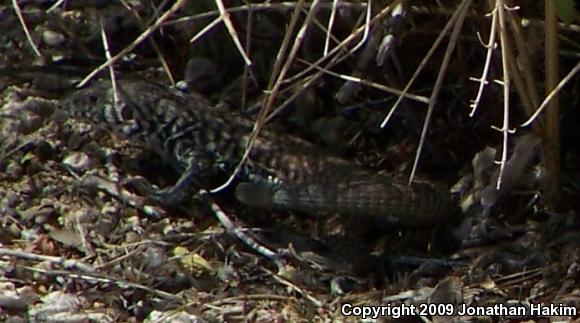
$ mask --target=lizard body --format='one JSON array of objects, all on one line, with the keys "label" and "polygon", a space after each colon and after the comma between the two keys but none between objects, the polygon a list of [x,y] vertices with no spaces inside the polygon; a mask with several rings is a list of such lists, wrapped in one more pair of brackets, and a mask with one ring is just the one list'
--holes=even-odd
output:
[{"label": "lizard body", "polygon": [[[364,169],[355,163],[323,152],[313,144],[292,136],[278,134],[264,128],[256,140],[241,175],[249,182],[238,185],[236,198],[246,205],[302,211],[310,213],[329,212],[338,212],[356,216],[382,216],[390,222],[407,226],[421,226],[434,224],[450,215],[451,203],[448,189],[428,182],[418,182],[410,187],[386,175],[381,175]],[[118,80],[116,92],[109,81],[104,80],[72,94],[63,103],[63,112],[71,117],[85,120],[108,129],[126,138],[145,145],[158,153],[183,175],[173,189],[180,190],[185,186],[218,172],[231,172],[240,160],[253,126],[252,121],[236,116],[220,114],[202,96],[186,94],[160,85],[141,80]]]}]

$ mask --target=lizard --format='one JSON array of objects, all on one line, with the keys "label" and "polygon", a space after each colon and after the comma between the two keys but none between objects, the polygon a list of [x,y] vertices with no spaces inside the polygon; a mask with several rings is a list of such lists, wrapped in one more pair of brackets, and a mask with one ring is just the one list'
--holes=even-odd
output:
[{"label": "lizard", "polygon": [[[235,197],[242,203],[250,206],[275,208],[309,213],[336,212],[354,216],[375,216],[394,224],[412,227],[434,225],[452,214],[452,205],[449,192],[444,186],[426,181],[417,181],[410,186],[384,174],[379,174],[365,169],[354,162],[322,151],[312,143],[290,135],[279,134],[266,127],[260,133],[241,172],[242,181],[235,190]],[[139,79],[118,79],[113,87],[111,81],[101,80],[85,88],[74,92],[63,101],[61,113],[66,117],[85,120],[92,124],[103,127],[133,142],[141,144],[157,153],[182,175],[172,187],[161,191],[167,196],[178,194],[192,186],[200,186],[203,179],[217,173],[231,173],[242,157],[254,123],[244,117],[222,113],[214,108],[203,96],[184,92],[162,85]]]}]

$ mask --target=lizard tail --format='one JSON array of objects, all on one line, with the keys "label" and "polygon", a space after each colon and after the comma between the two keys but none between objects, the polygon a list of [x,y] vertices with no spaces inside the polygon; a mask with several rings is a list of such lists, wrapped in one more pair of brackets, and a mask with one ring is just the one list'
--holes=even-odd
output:
[{"label": "lizard tail", "polygon": [[434,225],[448,218],[453,214],[448,189],[423,182],[417,182],[411,187],[405,184],[394,181],[390,177],[376,176],[360,180],[337,179],[325,182],[314,181],[305,183],[241,183],[236,188],[235,195],[238,201],[249,206],[307,213],[311,214],[324,213],[340,213],[352,216],[369,216],[378,220],[400,225],[414,227]]}]

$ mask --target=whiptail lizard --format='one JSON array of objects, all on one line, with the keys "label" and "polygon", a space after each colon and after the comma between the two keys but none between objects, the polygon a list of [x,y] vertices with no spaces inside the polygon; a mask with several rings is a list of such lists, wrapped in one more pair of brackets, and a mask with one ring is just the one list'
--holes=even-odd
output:
[{"label": "whiptail lizard", "polygon": [[[324,153],[311,143],[292,136],[285,136],[263,128],[255,143],[241,173],[244,183],[239,184],[236,190],[236,198],[246,205],[302,211],[308,213],[337,212],[355,216],[379,216],[392,223],[408,226],[425,226],[435,224],[451,215],[450,194],[446,188],[429,182],[417,182],[411,187],[386,175],[380,175],[364,169],[352,162]],[[219,172],[232,172],[243,154],[253,123],[248,119],[218,113],[202,96],[185,94],[167,87],[141,80],[117,80],[115,93],[110,81],[99,81],[87,88],[76,91],[64,100],[62,113],[66,116],[85,120],[99,126],[103,126],[126,138],[145,145],[158,153],[183,175],[168,192],[173,193],[178,192],[191,185],[200,185],[203,179]]]}]

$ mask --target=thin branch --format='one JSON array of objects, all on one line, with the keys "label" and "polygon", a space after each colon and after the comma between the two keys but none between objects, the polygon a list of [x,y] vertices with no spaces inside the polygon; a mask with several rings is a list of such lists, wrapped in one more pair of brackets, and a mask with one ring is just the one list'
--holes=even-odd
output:
[{"label": "thin branch", "polygon": [[240,41],[234,26],[231,20],[230,15],[223,3],[222,0],[215,0],[215,3],[219,10],[221,19],[224,23],[232,39],[244,61],[247,66],[251,66],[252,62],[247,55]]},{"label": "thin branch", "polygon": [[[98,19],[101,32],[101,37],[105,54],[106,60],[111,60],[112,58],[108,41],[106,31],[103,25],[102,21],[102,17],[99,15]],[[113,64],[108,66],[108,68],[112,85],[114,101],[115,107],[118,107],[119,102],[120,102],[114,68]],[[113,109],[117,114],[120,120],[123,120],[117,108]]]},{"label": "thin branch", "polygon": [[[457,19],[460,12],[460,10],[456,10],[447,23],[425,56],[422,60],[412,76],[402,91],[402,94],[408,93],[410,88],[418,76],[422,71],[431,57],[434,53]],[[391,109],[381,124],[380,128],[384,128],[390,119],[397,109],[399,105],[403,99],[403,96],[401,95],[393,105]]]},{"label": "thin branch", "polygon": [[497,9],[494,9],[491,14],[492,18],[491,28],[489,34],[489,39],[487,43],[483,45],[487,50],[486,57],[482,74],[480,78],[470,78],[470,80],[479,82],[478,92],[475,98],[470,105],[471,109],[472,109],[469,115],[472,118],[475,114],[477,109],[483,95],[484,90],[485,86],[490,83],[487,81],[492,55],[493,57],[493,52],[496,46],[495,39],[496,39],[497,19],[496,20],[497,13]]},{"label": "thin branch", "polygon": [[14,10],[17,16],[25,34],[28,41],[34,52],[38,57],[42,58],[42,54],[41,54],[33,40],[27,25],[26,24],[17,0],[12,0]]},{"label": "thin branch", "polygon": [[161,290],[148,287],[144,285],[108,276],[107,277],[97,274],[80,274],[64,270],[51,270],[34,267],[24,266],[23,269],[36,273],[40,273],[51,276],[61,276],[93,282],[108,283],[119,287],[123,289],[127,289],[131,288],[145,291],[152,294],[166,299],[170,299],[174,301],[183,301],[183,298]]},{"label": "thin branch", "polygon": [[[507,10],[507,20],[510,24],[511,35],[513,36],[517,49],[517,71],[522,73],[526,91],[526,95],[529,99],[531,106],[527,105],[524,105],[528,114],[531,115],[533,111],[531,109],[539,104],[539,97],[537,89],[537,83],[535,80],[532,62],[530,55],[530,47],[523,34],[521,20],[515,10]],[[539,135],[543,131],[535,130]],[[512,66],[512,75],[514,70]]]},{"label": "thin branch", "polygon": [[146,39],[154,32],[180,8],[188,1],[186,0],[178,0],[175,4],[160,17],[150,28],[146,30],[140,35],[130,44],[122,50],[109,60],[102,64],[90,73],[79,83],[78,87],[82,87],[92,78],[104,69],[113,64],[124,56]]},{"label": "thin branch", "polygon": [[329,19],[327,30],[323,55],[327,55],[328,53],[332,31],[334,24],[336,16],[337,8],[340,1],[341,0],[333,0],[330,18]]},{"label": "thin branch", "polygon": [[[284,55],[290,43],[291,35],[295,25],[297,24],[299,15],[301,8],[300,4],[306,0],[300,0],[292,17],[291,23],[280,48],[278,52],[271,76],[266,97],[263,102],[252,132],[247,142],[243,156],[230,176],[225,183],[210,191],[212,193],[218,192],[228,186],[238,174],[248,157],[252,146],[258,135],[259,131],[265,120],[265,118],[270,110],[275,96],[278,91],[281,84],[280,81],[284,78],[285,74],[288,69],[293,57],[298,50],[301,39],[300,35],[304,33],[309,21],[309,17],[313,17],[311,13],[317,8],[314,5],[311,7],[310,12],[303,23],[302,29],[299,31],[293,46],[284,65],[282,64]],[[319,0],[315,0],[317,3]]]},{"label": "thin branch", "polygon": [[299,293],[308,300],[316,307],[322,307],[323,303],[317,299],[305,290],[301,288],[287,279],[263,267],[259,269],[263,271],[264,272],[269,273],[275,280],[282,284]]},{"label": "thin branch", "polygon": [[[252,56],[251,55],[252,38],[254,19],[254,12],[252,8],[252,3],[248,1],[248,7],[246,28],[247,32],[245,42],[245,52],[248,57]],[[241,108],[244,109],[247,107],[248,85],[249,79],[252,73],[251,67],[247,65],[244,65],[244,69],[242,77],[242,103]]]},{"label": "thin branch", "polygon": [[203,28],[196,34],[190,39],[190,43],[194,43],[204,35],[212,29],[217,26],[221,23],[221,19],[222,18],[218,17],[208,24]]},{"label": "thin branch", "polygon": [[372,14],[371,7],[371,0],[369,0],[367,7],[365,19],[364,30],[363,36],[362,38],[357,45],[356,45],[351,49],[351,53],[355,52],[356,51],[365,43],[368,38],[371,22],[371,18],[370,18]]},{"label": "thin branch", "polygon": [[522,127],[526,127],[532,124],[544,110],[548,105],[549,102],[554,98],[556,94],[560,92],[563,88],[576,74],[580,72],[580,60],[573,69],[568,72],[568,73],[558,84],[546,97],[541,104],[535,111],[533,115],[520,126]]},{"label": "thin branch", "polygon": [[88,265],[78,260],[74,259],[69,259],[61,257],[43,255],[41,254],[36,254],[19,250],[3,248],[0,248],[0,257],[6,257],[4,256],[13,257],[34,261],[41,262],[48,262],[54,264],[58,264],[67,269],[72,268],[88,273],[95,272],[95,269]]},{"label": "thin branch", "polygon": [[409,183],[412,182],[416,171],[428,130],[433,112],[440,92],[447,68],[456,44],[468,10],[471,4],[471,0],[463,0],[457,10],[458,15],[457,16],[444,57],[441,64],[431,97],[430,98],[426,116],[423,126],[421,135],[413,165],[409,179]]},{"label": "thin branch", "polygon": [[56,1],[49,9],[48,8],[46,12],[49,13],[53,11],[67,1],[68,0],[60,0]]},{"label": "thin branch", "polygon": [[[228,8],[227,10],[230,14],[240,12],[244,12],[250,10],[250,5],[254,11],[281,10],[289,10],[296,9],[297,5],[297,1],[287,1],[289,2],[270,3],[272,2],[264,3],[255,3],[242,5]],[[187,17],[180,18],[166,22],[166,25],[171,25],[191,22],[197,20],[213,17],[217,17],[221,14],[218,10],[214,10]],[[366,3],[340,2],[340,8],[353,8],[357,9],[361,8],[364,9],[367,5]],[[324,8],[332,7],[332,4],[328,3],[321,3],[319,7]],[[310,3],[304,3],[302,7],[305,8],[309,8],[313,5]]]},{"label": "thin branch", "polygon": [[[560,151],[559,98],[555,94],[548,104],[550,108],[545,115],[544,156],[544,160],[549,176],[549,195],[552,206],[557,206],[561,203]],[[546,19],[545,44],[545,72],[546,78],[545,91],[546,95],[552,92],[557,87],[559,75],[559,66],[558,55],[559,45],[558,38],[557,15],[555,5],[552,0],[545,0],[545,15]]]},{"label": "thin branch", "polygon": [[[171,84],[171,85],[175,85],[175,79],[172,74],[169,65],[157,43],[154,38],[149,38],[150,43],[155,51]],[[140,15],[124,0],[120,0],[121,4],[134,16],[137,22],[141,28],[146,29],[146,24]]]},{"label": "thin branch", "polygon": [[[217,219],[223,226],[227,233],[237,238],[250,248],[265,257],[273,261],[279,268],[283,267],[279,260],[280,256],[275,252],[264,246],[253,238],[246,234],[233,223],[225,213],[221,209],[215,202],[209,201],[210,207]],[[209,194],[205,190],[201,190],[198,194],[201,196],[206,196]]]},{"label": "thin branch", "polygon": [[505,12],[505,3],[501,0],[496,0],[496,9],[499,13],[495,18],[499,20],[499,27],[498,31],[500,38],[502,57],[503,78],[501,82],[503,88],[504,106],[503,123],[501,128],[496,130],[501,131],[503,135],[502,153],[500,162],[499,163],[500,167],[498,177],[496,188],[498,190],[500,189],[507,159],[507,151],[509,132],[510,134],[509,125],[509,107],[510,77],[510,73],[508,59],[508,46],[507,27],[505,21],[506,17]]},{"label": "thin branch", "polygon": [[350,81],[362,84],[369,87],[391,94],[397,95],[401,95],[408,99],[427,104],[429,102],[429,98],[419,95],[404,93],[400,90],[381,84],[370,81],[356,77],[348,75],[337,73],[327,69],[321,67],[315,66],[303,60],[298,60],[301,62],[315,68],[320,71],[328,75],[336,77],[346,81]]},{"label": "thin branch", "polygon": [[[350,53],[341,56],[337,55],[354,40],[364,32],[366,26],[360,26],[338,45],[331,50],[327,55],[320,58],[309,67],[284,81],[286,83],[290,83],[298,80],[302,83],[292,95],[279,105],[277,109],[269,115],[266,121],[269,121],[275,117],[286,108],[307,89],[324,75],[323,70],[328,70],[346,59]],[[372,18],[369,24],[372,25],[387,16],[393,9],[393,3],[384,8]],[[307,75],[314,67],[321,70],[310,76]],[[322,70],[320,67],[326,60],[330,60]]]}]

